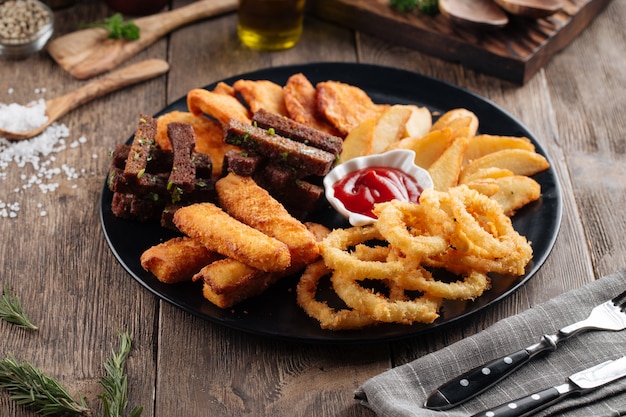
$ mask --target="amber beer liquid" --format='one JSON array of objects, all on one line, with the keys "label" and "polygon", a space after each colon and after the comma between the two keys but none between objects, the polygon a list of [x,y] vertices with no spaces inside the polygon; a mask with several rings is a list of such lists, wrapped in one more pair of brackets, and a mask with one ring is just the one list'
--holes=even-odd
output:
[{"label": "amber beer liquid", "polygon": [[261,50],[279,50],[293,47],[299,40],[302,32],[305,0],[239,0],[238,23],[238,35],[243,44],[251,48]]}]

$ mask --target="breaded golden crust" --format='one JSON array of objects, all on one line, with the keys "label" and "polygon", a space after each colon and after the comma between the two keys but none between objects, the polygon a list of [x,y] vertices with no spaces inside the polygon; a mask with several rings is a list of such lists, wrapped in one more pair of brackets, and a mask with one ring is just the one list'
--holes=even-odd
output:
[{"label": "breaded golden crust", "polygon": [[242,222],[286,244],[289,248],[292,260],[292,266],[300,265],[304,266],[318,258],[319,252],[315,237],[303,223],[291,216],[281,203],[276,200],[263,188],[256,184],[252,178],[240,176],[230,172],[227,176],[217,181],[216,188],[220,205],[227,213]]},{"label": "breaded golden crust", "polygon": [[235,119],[247,124],[251,123],[251,115],[248,109],[236,98],[230,95],[212,92],[204,89],[191,89],[187,95],[187,104],[189,111],[195,115],[205,114],[218,120],[223,127],[226,127],[231,119]]},{"label": "breaded golden crust", "polygon": [[282,115],[288,115],[284,100],[283,87],[269,80],[242,80],[236,81],[233,85],[235,92],[241,95],[249,107],[252,113],[254,113],[261,109],[263,109],[269,112]]},{"label": "breaded golden crust", "polygon": [[290,118],[298,122],[330,134],[336,136],[340,135],[339,131],[322,117],[318,111],[317,102],[317,93],[316,89],[304,74],[299,73],[291,76],[283,88],[285,105]]},{"label": "breaded golden crust", "polygon": [[228,258],[211,263],[200,270],[194,277],[194,281],[202,279],[203,283],[203,296],[214,304],[221,308],[228,308],[244,300],[262,293],[271,285],[284,276],[284,273],[276,272],[266,272],[258,270],[231,258]]},{"label": "breaded golden crust", "polygon": [[318,83],[316,87],[317,95],[317,107],[321,114],[344,136],[361,123],[366,120],[372,118],[378,118],[381,114],[388,106],[376,104],[370,98],[365,91],[355,86],[335,81],[326,81]]},{"label": "breaded golden crust", "polygon": [[329,228],[319,223],[311,222],[304,222],[305,225],[311,234],[312,233],[314,236],[316,241],[319,242],[321,241],[331,232]]},{"label": "breaded golden crust", "polygon": [[184,207],[176,211],[173,221],[177,228],[185,234],[202,242],[209,250],[217,252],[227,257],[231,257],[257,269],[268,272],[285,270],[291,263],[291,257],[287,245],[233,218],[218,207],[211,203],[199,203]]},{"label": "breaded golden crust", "polygon": [[221,82],[218,82],[214,89],[212,91],[216,93],[221,94],[229,95],[235,97],[236,93],[233,87],[229,85],[224,82],[220,81]]},{"label": "breaded golden crust", "polygon": [[190,281],[195,274],[206,265],[222,257],[218,253],[210,251],[201,243],[188,237],[176,237],[160,244],[153,246],[148,249],[141,255],[140,260],[142,267],[147,271],[151,272],[159,281],[170,284],[185,281]]}]

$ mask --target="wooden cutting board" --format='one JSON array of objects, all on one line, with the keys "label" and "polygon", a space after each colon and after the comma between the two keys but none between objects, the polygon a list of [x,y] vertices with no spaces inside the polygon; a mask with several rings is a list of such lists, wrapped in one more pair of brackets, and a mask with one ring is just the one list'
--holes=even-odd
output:
[{"label": "wooden cutting board", "polygon": [[485,32],[479,32],[454,26],[441,14],[433,17],[421,15],[416,12],[408,13],[399,13],[389,7],[388,0],[315,0],[310,6],[313,14],[319,18],[357,30],[451,61],[458,62],[467,67],[518,84],[524,84],[560,50],[567,46],[612,0],[566,0],[564,8],[559,12],[546,18],[535,20],[511,17],[507,26],[501,29]]}]

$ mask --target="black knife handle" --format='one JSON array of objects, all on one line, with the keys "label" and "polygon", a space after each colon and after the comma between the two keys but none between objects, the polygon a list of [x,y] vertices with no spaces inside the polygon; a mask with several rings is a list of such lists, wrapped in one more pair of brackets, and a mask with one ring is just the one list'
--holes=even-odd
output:
[{"label": "black knife handle", "polygon": [[555,343],[551,337],[544,336],[539,343],[495,360],[475,368],[443,384],[430,394],[424,405],[427,408],[435,410],[446,410],[462,403],[486,390],[527,362],[534,356],[543,351],[555,349]]},{"label": "black knife handle", "polygon": [[527,416],[540,410],[557,401],[566,394],[561,393],[556,387],[552,387],[525,397],[518,399],[478,413],[471,417],[520,417]]}]

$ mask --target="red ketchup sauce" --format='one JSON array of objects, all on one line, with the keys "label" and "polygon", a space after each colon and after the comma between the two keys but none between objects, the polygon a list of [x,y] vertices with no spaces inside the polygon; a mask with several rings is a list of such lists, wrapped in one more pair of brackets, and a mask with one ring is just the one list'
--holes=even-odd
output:
[{"label": "red ketchup sauce", "polygon": [[347,210],[374,218],[377,216],[372,212],[374,204],[389,201],[396,199],[405,201],[418,202],[420,194],[424,190],[417,183],[415,178],[398,169],[390,167],[365,167],[348,174],[333,185],[335,197],[341,201]]}]

